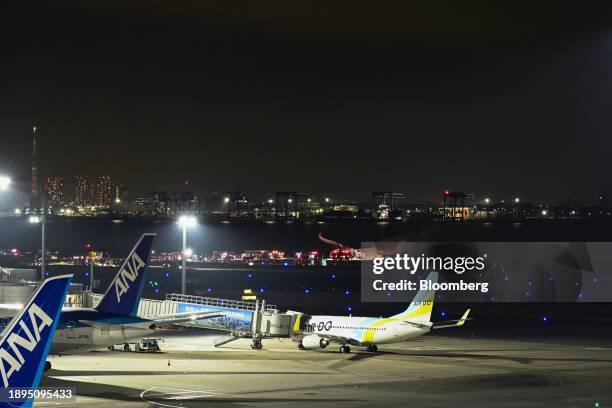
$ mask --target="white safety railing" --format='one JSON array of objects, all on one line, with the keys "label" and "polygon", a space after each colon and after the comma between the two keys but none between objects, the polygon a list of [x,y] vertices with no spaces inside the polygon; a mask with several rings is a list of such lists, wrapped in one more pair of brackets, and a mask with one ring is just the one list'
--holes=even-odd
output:
[{"label": "white safety railing", "polygon": [[[166,295],[166,300],[177,302],[203,305],[244,310],[248,310],[252,311],[256,310],[256,303],[252,302],[236,300],[204,297],[200,296],[171,293]],[[277,305],[271,305],[265,304],[265,311],[271,313],[278,313]]]}]

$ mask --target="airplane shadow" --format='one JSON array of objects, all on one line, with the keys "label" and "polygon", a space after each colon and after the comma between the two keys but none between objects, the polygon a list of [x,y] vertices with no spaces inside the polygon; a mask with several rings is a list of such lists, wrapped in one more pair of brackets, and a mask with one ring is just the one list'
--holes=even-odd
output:
[{"label": "airplane shadow", "polygon": [[180,371],[129,371],[125,370],[117,371],[99,371],[73,370],[67,371],[52,369],[46,373],[46,378],[59,377],[96,376],[155,376],[198,375],[285,375],[303,375],[320,374],[325,375],[330,373],[315,371],[297,371],[293,372],[289,371],[220,371],[216,372],[212,371],[194,371],[190,370]]},{"label": "airplane shadow", "polygon": [[[535,361],[562,362],[582,362],[611,363],[612,359],[607,359],[563,357],[553,357],[549,358],[543,357],[529,357],[481,354],[476,354],[465,352],[422,350],[381,350],[376,353],[358,352],[348,358],[331,365],[329,369],[338,369],[368,359],[391,355],[407,357],[421,357],[438,358],[442,359],[446,358],[451,359],[457,358],[483,361],[490,360],[509,361],[521,364],[530,364]],[[485,350],[489,352],[496,350]],[[479,350],[470,350],[474,352]]]},{"label": "airplane shadow", "polygon": [[[163,393],[154,393],[142,397],[143,390],[129,387],[88,382],[67,380],[50,377],[44,377],[41,381],[41,386],[45,387],[68,388],[75,388],[77,399],[80,397],[86,397],[97,398],[107,400],[129,402],[142,402],[157,403],[164,406],[175,406],[167,404],[176,403],[176,399],[170,392],[165,399]],[[297,403],[330,402],[334,403],[351,402],[360,401],[355,399],[339,398],[260,398],[233,396],[226,396],[204,395],[204,396],[185,399],[180,400],[180,407],[198,407],[205,403],[208,407],[213,403],[226,406],[233,406],[234,404],[255,403]],[[199,392],[194,389],[194,393]],[[161,391],[165,388],[160,387]]]}]

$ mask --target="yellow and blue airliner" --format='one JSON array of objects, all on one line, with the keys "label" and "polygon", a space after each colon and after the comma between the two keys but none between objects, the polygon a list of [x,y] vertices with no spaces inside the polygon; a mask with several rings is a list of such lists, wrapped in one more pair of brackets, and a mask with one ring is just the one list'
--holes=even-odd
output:
[{"label": "yellow and blue airliner", "polygon": [[[350,352],[350,345],[367,347],[367,351],[374,352],[378,350],[377,345],[395,343],[410,340],[425,334],[434,329],[462,326],[468,318],[470,310],[468,308],[459,320],[444,321],[435,324],[430,321],[434,302],[435,290],[420,290],[405,311],[387,318],[319,315],[315,316],[300,315],[296,321],[294,329],[294,339],[299,342],[299,349],[324,349],[331,343],[340,344],[340,352],[345,353]],[[431,272],[427,278],[433,283],[437,282],[438,272]]]}]

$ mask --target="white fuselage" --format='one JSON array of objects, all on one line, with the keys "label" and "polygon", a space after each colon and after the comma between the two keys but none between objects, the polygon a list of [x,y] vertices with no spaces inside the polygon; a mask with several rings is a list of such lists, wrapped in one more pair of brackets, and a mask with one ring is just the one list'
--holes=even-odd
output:
[{"label": "white fuselage", "polygon": [[93,309],[65,309],[62,313],[56,330],[51,348],[50,354],[74,354],[122,343],[146,336],[152,332],[150,327],[151,322],[143,319],[127,317],[106,316]]},{"label": "white fuselage", "polygon": [[429,332],[431,328],[431,323],[427,321],[416,324],[412,324],[407,322],[402,319],[393,317],[385,318],[357,317],[329,316],[312,316],[305,328],[304,335],[312,334],[316,334],[322,337],[326,336],[350,339],[349,344],[358,345],[385,344],[399,342],[413,339]]}]

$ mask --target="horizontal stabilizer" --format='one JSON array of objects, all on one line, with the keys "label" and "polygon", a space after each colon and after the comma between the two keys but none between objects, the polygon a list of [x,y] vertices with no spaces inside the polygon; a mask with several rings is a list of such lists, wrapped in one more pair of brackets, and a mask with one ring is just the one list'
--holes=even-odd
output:
[{"label": "horizontal stabilizer", "polygon": [[470,314],[470,309],[467,309],[465,313],[463,315],[459,320],[451,320],[439,322],[432,327],[434,329],[446,328],[455,327],[460,327],[464,325],[466,321],[471,320],[472,320],[472,318],[468,318],[469,312]]}]

